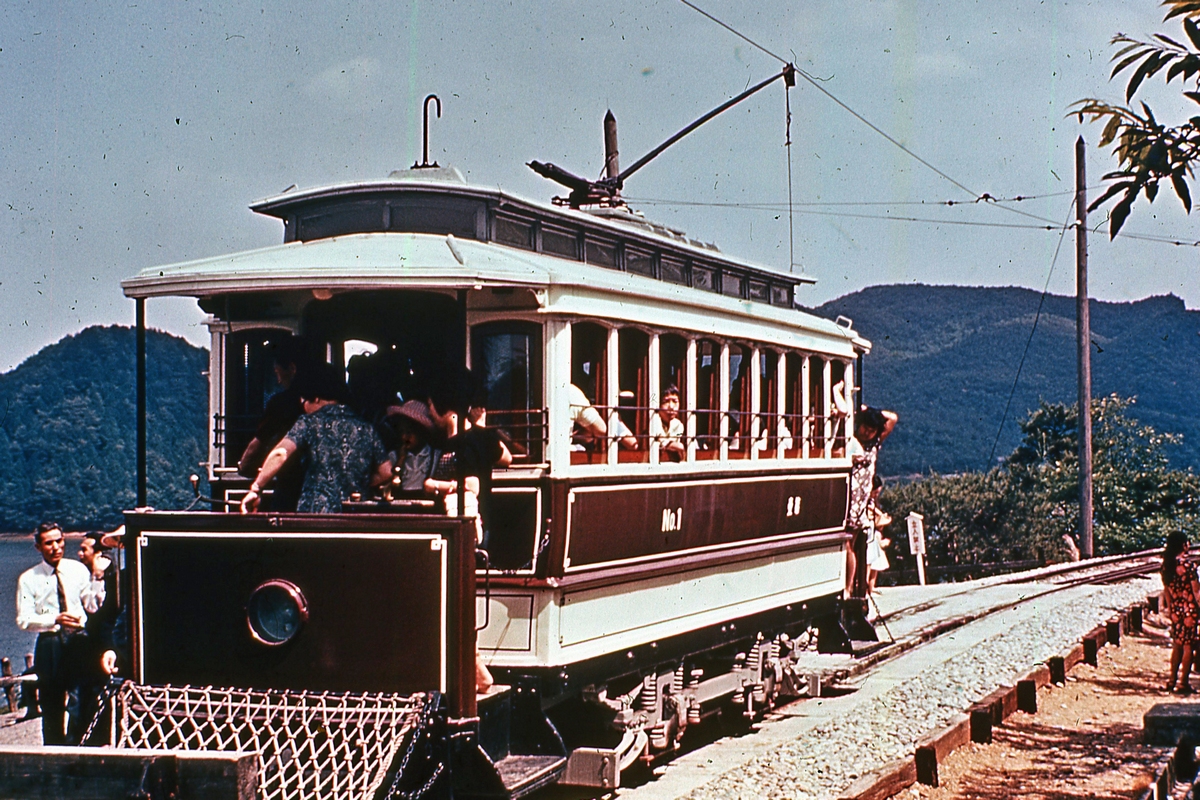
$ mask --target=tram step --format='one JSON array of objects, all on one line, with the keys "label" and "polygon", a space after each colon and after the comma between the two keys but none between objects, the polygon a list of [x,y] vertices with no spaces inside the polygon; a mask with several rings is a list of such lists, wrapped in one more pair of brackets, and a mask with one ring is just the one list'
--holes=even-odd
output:
[{"label": "tram step", "polygon": [[495,767],[510,798],[520,798],[556,780],[565,769],[567,759],[561,756],[531,755],[510,755],[496,762]]}]

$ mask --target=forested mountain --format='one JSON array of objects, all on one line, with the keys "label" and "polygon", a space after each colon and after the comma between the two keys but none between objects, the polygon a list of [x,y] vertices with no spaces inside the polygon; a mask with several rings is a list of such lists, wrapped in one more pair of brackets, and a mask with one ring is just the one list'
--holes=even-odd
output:
[{"label": "forested mountain", "polygon": [[[1039,303],[1040,293],[1024,289],[900,285],[872,287],[813,309],[825,317],[848,316],[875,347],[865,361],[865,401],[897,410],[902,420],[881,454],[881,474],[892,476],[984,469]],[[46,518],[77,528],[116,524],[134,501],[135,438],[134,331],[123,327],[92,327],[46,348],[0,378],[0,531],[27,531]],[[1167,295],[1131,303],[1092,303],[1094,397],[1115,393],[1138,398],[1129,414],[1163,432],[1183,434],[1183,444],[1166,449],[1177,467],[1200,466],[1200,311],[1187,311],[1180,299]],[[190,500],[189,476],[206,456],[207,352],[171,335],[148,331],[149,501],[159,508],[180,508]],[[1017,424],[1043,399],[1051,403],[1075,401],[1074,298],[1047,296],[994,459],[1010,454],[1022,438]]]},{"label": "forested mountain", "polygon": [[[1028,289],[905,285],[871,287],[813,309],[824,317],[852,317],[856,329],[874,344],[865,361],[864,400],[870,404],[895,409],[901,421],[880,455],[880,470],[886,476],[985,469],[1013,450],[1022,437],[1017,425],[1040,401],[1073,403],[1076,399],[1075,298],[1047,295],[992,463],[988,459],[1039,304],[1040,293]],[[1182,444],[1166,448],[1174,466],[1200,467],[1200,311],[1187,310],[1179,297],[1160,296],[1129,303],[1091,302],[1093,398],[1113,393],[1137,398],[1129,414],[1163,433],[1183,434]]]},{"label": "forested mountain", "polygon": [[[10,372],[0,376],[0,531],[27,531],[48,518],[74,529],[118,525],[121,511],[134,506],[136,452],[135,333],[130,327],[90,327],[40,351]],[[188,477],[206,455],[207,380],[208,352],[161,332],[147,331],[148,501],[157,507],[178,508],[190,501],[191,491]]]}]

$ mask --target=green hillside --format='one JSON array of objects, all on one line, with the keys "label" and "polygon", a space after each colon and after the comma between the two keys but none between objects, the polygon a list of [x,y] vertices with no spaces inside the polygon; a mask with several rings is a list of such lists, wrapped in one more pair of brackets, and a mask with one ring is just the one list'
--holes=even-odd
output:
[{"label": "green hillside", "polygon": [[[865,401],[895,409],[902,420],[881,455],[881,473],[893,476],[935,471],[945,473],[988,468],[988,458],[1039,303],[1040,293],[1028,289],[903,285],[872,287],[821,305],[814,312],[832,318],[842,314],[853,319],[857,330],[875,345],[865,364]],[[1130,303],[1091,303],[1093,397],[1114,393],[1137,398],[1131,415],[1162,432],[1183,434],[1183,443],[1168,450],[1176,467],[1200,466],[1200,334],[1200,311],[1188,311],[1178,297],[1165,295]],[[1021,440],[1018,424],[1041,400],[1072,403],[1076,398],[1075,304],[1073,297],[1047,296],[1000,440],[995,449],[995,459],[1009,454]]]},{"label": "green hillside", "polygon": [[[28,531],[47,518],[75,528],[118,525],[121,511],[134,506],[136,455],[135,334],[131,327],[90,327],[40,351],[0,379],[0,531]],[[147,332],[148,502],[158,507],[179,508],[192,496],[188,477],[206,455],[207,379],[203,373],[208,367],[208,353],[166,333]]]}]

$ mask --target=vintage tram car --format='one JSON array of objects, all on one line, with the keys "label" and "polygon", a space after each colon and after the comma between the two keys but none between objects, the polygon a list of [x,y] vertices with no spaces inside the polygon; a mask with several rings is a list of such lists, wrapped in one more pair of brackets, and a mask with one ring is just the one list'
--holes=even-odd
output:
[{"label": "vintage tram car", "polygon": [[[127,520],[134,692],[166,691],[166,704],[126,704],[114,723],[116,739],[130,746],[235,747],[238,738],[193,738],[164,729],[171,691],[275,692],[281,697],[435,696],[446,770],[434,783],[455,796],[516,797],[554,780],[614,789],[624,766],[676,748],[685,727],[718,710],[752,713],[767,703],[787,676],[790,638],[819,627],[823,650],[847,646],[838,600],[846,581],[847,436],[852,434],[856,388],[868,346],[847,321],[817,318],[795,307],[795,276],[755,267],[612,203],[584,209],[528,202],[499,190],[468,185],[454,169],[431,167],[393,172],[388,179],[283,193],[251,207],[283,221],[283,244],[146,270],[122,285],[143,316],[147,298],[192,296],[209,315],[211,424],[207,478],[217,499],[236,503],[249,483],[235,468],[273,385],[270,347],[282,337],[299,335],[317,358],[350,367],[355,354],[394,403],[422,376],[467,365],[485,389],[489,425],[502,431],[515,458],[495,472],[486,559],[476,557],[473,527],[408,497],[350,503],[343,514],[232,513],[219,503],[210,511],[129,513]],[[650,424],[669,385],[680,393],[681,447],[669,452]],[[607,424],[607,434],[581,443],[570,406],[580,390]],[[397,743],[385,744],[373,758],[371,791],[422,779],[394,775]],[[476,698],[472,669],[476,648],[502,687]],[[263,760],[264,780],[286,783],[288,764]]]}]

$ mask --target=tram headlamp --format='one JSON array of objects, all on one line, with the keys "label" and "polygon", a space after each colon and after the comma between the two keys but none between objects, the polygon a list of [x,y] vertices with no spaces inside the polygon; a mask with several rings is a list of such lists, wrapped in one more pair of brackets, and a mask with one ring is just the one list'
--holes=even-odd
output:
[{"label": "tram headlamp", "polygon": [[307,603],[299,587],[287,580],[275,579],[260,584],[251,594],[247,603],[247,621],[251,635],[256,641],[269,646],[282,645],[295,637],[308,619]]}]

